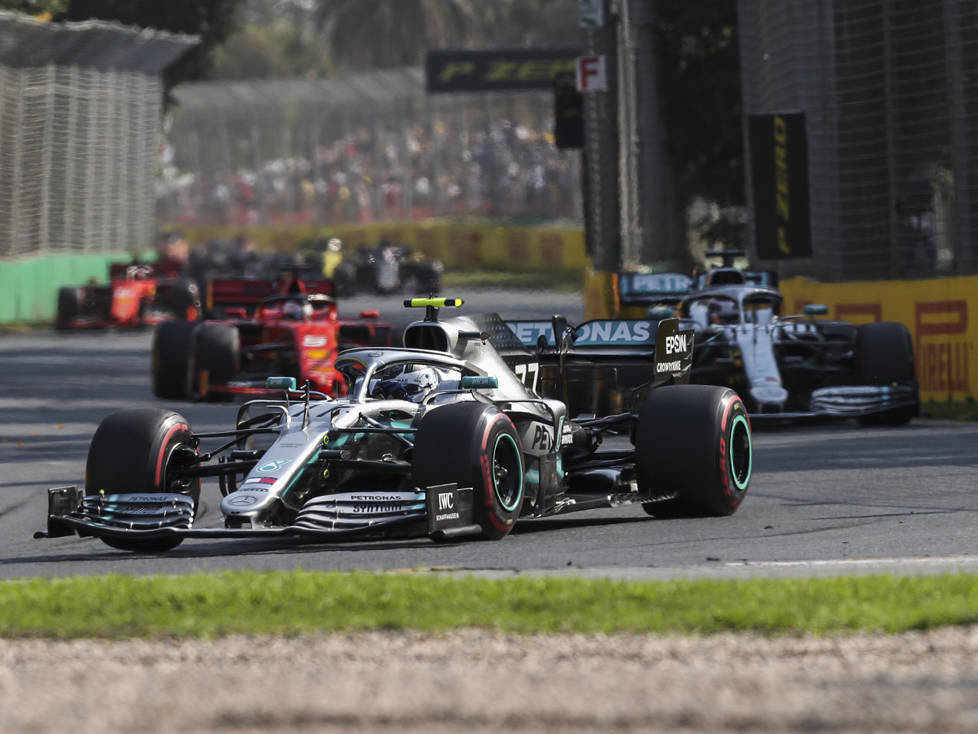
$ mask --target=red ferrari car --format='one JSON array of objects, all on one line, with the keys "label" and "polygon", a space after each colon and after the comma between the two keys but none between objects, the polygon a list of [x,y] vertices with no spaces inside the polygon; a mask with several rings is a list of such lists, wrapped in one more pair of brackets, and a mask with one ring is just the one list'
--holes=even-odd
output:
[{"label": "red ferrari car", "polygon": [[221,399],[238,395],[266,395],[265,378],[280,375],[295,377],[298,384],[309,382],[311,389],[333,395],[342,394],[346,386],[333,366],[339,350],[354,346],[392,346],[393,326],[379,321],[377,311],[363,311],[357,320],[340,320],[331,280],[298,278],[291,274],[272,282],[252,278],[216,279],[208,284],[206,306],[209,318],[196,324],[172,321],[159,324],[155,331],[152,350],[152,381],[154,393],[161,398]]},{"label": "red ferrari car", "polygon": [[136,262],[111,264],[109,271],[109,283],[59,288],[55,326],[60,330],[117,327],[138,327],[152,325],[171,319],[194,321],[199,318],[201,305],[198,287],[193,281],[182,276],[182,265],[175,261],[159,261],[153,264]]}]

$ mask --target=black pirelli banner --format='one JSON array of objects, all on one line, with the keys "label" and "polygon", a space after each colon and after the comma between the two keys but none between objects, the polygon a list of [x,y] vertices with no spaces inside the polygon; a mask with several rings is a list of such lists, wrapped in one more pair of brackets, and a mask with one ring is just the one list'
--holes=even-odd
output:
[{"label": "black pirelli banner", "polygon": [[812,257],[808,189],[808,161],[804,113],[749,115],[749,133],[757,255],[760,259],[773,260]]},{"label": "black pirelli banner", "polygon": [[466,50],[448,50],[430,51],[426,58],[426,87],[428,92],[476,92],[506,90],[552,90],[554,86],[554,76],[560,72],[574,72],[578,49],[560,49]]}]

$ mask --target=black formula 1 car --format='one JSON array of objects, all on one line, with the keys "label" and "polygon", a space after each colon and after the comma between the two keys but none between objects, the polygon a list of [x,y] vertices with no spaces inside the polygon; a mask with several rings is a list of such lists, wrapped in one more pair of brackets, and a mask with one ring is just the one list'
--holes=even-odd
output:
[{"label": "black formula 1 car", "polygon": [[815,418],[856,418],[862,423],[905,424],[920,412],[912,339],[904,324],[889,322],[855,325],[845,322],[816,319],[828,312],[824,305],[810,304],[803,315],[781,316],[782,304],[777,272],[736,268],[735,263],[747,255],[743,250],[719,250],[706,252],[708,258],[721,260],[720,265],[695,272],[691,278],[678,273],[632,273],[619,276],[619,299],[622,315],[680,316],[682,326],[696,333],[691,382],[731,387],[743,398],[755,420],[799,420]]},{"label": "black formula 1 car", "polygon": [[[426,309],[425,318],[406,327],[403,348],[368,348],[346,351],[335,362],[349,385],[346,397],[336,399],[296,386],[293,378],[269,378],[268,386],[282,390],[280,399],[253,400],[240,406],[233,429],[199,434],[180,413],[153,408],[126,409],[105,418],[89,445],[85,486],[50,489],[46,536],[95,535],[113,547],[136,551],[165,551],[187,538],[295,536],[319,541],[351,537],[426,535],[437,541],[469,537],[501,539],[518,520],[638,502],[654,516],[730,515],[745,498],[752,472],[751,429],[742,401],[728,388],[681,384],[688,375],[693,335],[678,329],[676,320],[630,324],[620,345],[591,341],[555,316],[553,343],[527,349],[498,316],[438,318],[440,307],[461,305],[461,300],[428,298],[405,302]],[[598,416],[570,416],[565,401],[546,395],[550,388],[567,391],[559,378],[566,364],[581,360],[613,364],[631,351],[654,355],[646,364],[647,388],[638,410]],[[197,526],[202,479],[216,476],[222,493],[220,527]],[[556,384],[535,388],[545,370],[556,370]],[[602,448],[603,437],[617,434],[621,448]]]},{"label": "black formula 1 car", "polygon": [[805,314],[782,317],[782,295],[775,289],[745,283],[707,286],[685,297],[677,306],[680,323],[696,333],[691,382],[732,387],[744,399],[754,419],[797,419],[817,417],[856,418],[862,423],[904,424],[919,414],[919,397],[912,341],[908,329],[901,323],[882,322],[859,325],[815,318],[827,313],[827,307],[815,303],[805,307]]},{"label": "black formula 1 car", "polygon": [[359,292],[380,293],[426,293],[433,295],[440,292],[442,284],[443,265],[440,261],[423,259],[412,252],[409,246],[395,246],[382,241],[378,247],[360,248],[349,259],[345,258],[336,267],[332,275],[339,296],[349,296]]}]

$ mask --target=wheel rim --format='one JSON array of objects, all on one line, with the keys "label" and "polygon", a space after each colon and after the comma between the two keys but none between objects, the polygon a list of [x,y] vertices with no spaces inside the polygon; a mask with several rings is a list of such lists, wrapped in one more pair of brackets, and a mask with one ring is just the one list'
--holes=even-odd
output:
[{"label": "wheel rim", "polygon": [[734,485],[739,492],[745,490],[749,483],[752,467],[752,443],[749,426],[746,419],[743,415],[737,415],[732,422],[729,440],[729,472]]},{"label": "wheel rim", "polygon": [[166,450],[163,462],[163,470],[160,486],[157,491],[168,493],[184,494],[192,497],[196,500],[199,494],[199,486],[196,486],[196,480],[192,477],[180,479],[178,463],[174,455],[184,445],[180,442],[173,442]]},{"label": "wheel rim", "polygon": [[492,475],[493,489],[497,501],[504,510],[510,512],[516,510],[522,497],[523,489],[523,477],[522,458],[518,447],[513,437],[508,434],[501,434],[497,438],[493,448],[492,457]]}]

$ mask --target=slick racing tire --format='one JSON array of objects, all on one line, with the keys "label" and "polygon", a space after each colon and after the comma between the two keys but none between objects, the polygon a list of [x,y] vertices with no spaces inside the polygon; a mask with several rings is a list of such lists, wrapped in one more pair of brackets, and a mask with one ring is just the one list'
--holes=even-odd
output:
[{"label": "slick racing tire", "polygon": [[521,512],[524,496],[524,466],[522,449],[519,436],[512,421],[496,407],[477,402],[461,402],[438,407],[425,414],[418,428],[414,447],[412,465],[413,478],[418,487],[428,487],[456,482],[459,488],[473,487],[473,521],[482,528],[481,537],[498,541],[512,530]]},{"label": "slick racing tire", "polygon": [[152,343],[151,362],[152,387],[155,396],[166,399],[180,399],[188,397],[189,393],[188,379],[191,342],[195,326],[192,322],[174,320],[161,322],[155,329]]},{"label": "slick racing tire", "polygon": [[355,294],[357,287],[357,269],[355,264],[350,262],[341,262],[335,269],[333,273],[333,277],[335,292],[338,297],[349,297]]},{"label": "slick racing tire", "polygon": [[192,310],[195,319],[200,307],[199,288],[193,280],[181,278],[168,283],[161,293],[156,307],[173,314],[175,318],[187,320]]},{"label": "slick racing tire", "polygon": [[912,341],[909,331],[901,322],[875,322],[858,326],[856,336],[856,376],[860,384],[878,386],[913,386],[914,404],[885,412],[860,417],[859,422],[864,425],[880,424],[891,425],[903,425],[919,414],[919,399]]},{"label": "slick racing tire", "polygon": [[58,292],[57,306],[55,328],[61,330],[69,328],[70,324],[79,314],[81,310],[81,296],[78,288],[70,287],[61,287]]},{"label": "slick racing tire", "polygon": [[653,498],[664,498],[642,504],[646,512],[657,517],[686,517],[731,515],[737,510],[746,495],[752,471],[752,443],[749,419],[743,403],[736,393],[728,388],[700,385],[663,386],[650,391],[641,408],[635,434],[636,470],[640,494]]},{"label": "slick racing tire", "polygon": [[[199,503],[200,478],[181,479],[178,475],[180,464],[180,449],[189,449],[192,435],[189,422],[180,414],[170,410],[154,408],[123,409],[102,420],[92,439],[87,457],[85,495],[121,493],[161,492],[185,494],[192,498],[196,507]],[[133,539],[102,537],[103,542],[112,547],[124,550],[152,552],[168,550],[180,544],[183,538],[171,537],[144,539]]]},{"label": "slick racing tire", "polygon": [[[211,323],[203,323],[198,325],[194,331],[191,363],[193,388],[203,397],[207,397],[207,384],[222,384],[233,380],[240,370],[240,336],[237,328],[229,324]],[[202,376],[206,373],[207,377],[205,385]]]}]

